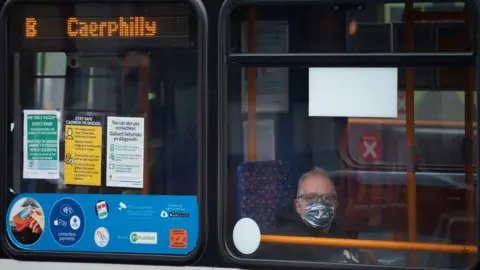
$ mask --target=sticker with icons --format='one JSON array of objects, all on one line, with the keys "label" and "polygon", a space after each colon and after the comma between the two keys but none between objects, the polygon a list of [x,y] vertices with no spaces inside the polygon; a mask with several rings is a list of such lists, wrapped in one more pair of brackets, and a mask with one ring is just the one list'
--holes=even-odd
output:
[{"label": "sticker with icons", "polygon": [[127,196],[111,194],[20,194],[12,201],[7,214],[14,217],[21,209],[12,207],[28,198],[33,198],[37,204],[42,206],[45,220],[44,232],[34,243],[26,243],[16,240],[14,233],[18,234],[16,226],[21,227],[20,220],[16,223],[7,219],[7,230],[9,237],[14,245],[24,250],[39,251],[50,251],[128,253],[170,255],[187,255],[195,249],[198,240],[199,224],[198,204],[196,196],[131,195]]}]

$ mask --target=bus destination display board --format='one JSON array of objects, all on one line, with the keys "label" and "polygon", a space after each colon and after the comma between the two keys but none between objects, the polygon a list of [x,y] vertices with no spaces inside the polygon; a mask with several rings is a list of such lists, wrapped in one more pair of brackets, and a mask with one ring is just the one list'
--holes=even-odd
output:
[{"label": "bus destination display board", "polygon": [[149,50],[175,48],[190,49],[196,46],[196,16],[188,4],[181,2],[163,2],[159,3],[127,2],[111,4],[105,3],[88,2],[62,5],[54,4],[36,4],[20,5],[13,7],[9,15],[9,28],[11,34],[8,42],[11,49],[18,51],[40,51],[44,52],[63,51],[67,52],[90,51],[109,52],[116,51],[121,52],[126,50],[139,49]]},{"label": "bus destination display board", "polygon": [[156,17],[134,16],[121,16],[109,18],[86,18],[78,17],[56,18],[46,18],[26,17],[24,20],[24,39],[52,38],[73,38],[80,39],[84,38],[91,39],[120,38],[183,38],[188,39],[188,32],[189,26],[188,21],[188,17]]}]

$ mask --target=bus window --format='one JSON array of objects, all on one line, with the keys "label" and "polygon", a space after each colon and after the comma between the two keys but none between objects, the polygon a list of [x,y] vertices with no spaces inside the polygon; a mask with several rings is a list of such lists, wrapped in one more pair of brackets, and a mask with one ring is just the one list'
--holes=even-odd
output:
[{"label": "bus window", "polygon": [[233,261],[246,267],[263,266],[320,267],[320,263],[336,263],[458,269],[474,264],[477,245],[474,230],[475,218],[474,152],[476,137],[476,120],[474,66],[471,15],[476,6],[460,6],[456,3],[430,3],[427,8],[416,3],[397,3],[395,11],[387,4],[370,3],[365,0],[363,5],[313,3],[282,1],[282,6],[260,0],[236,5],[234,1],[226,1],[220,16],[219,62],[220,138],[219,175],[222,227],[219,235],[224,243],[224,254]]},{"label": "bus window", "polygon": [[195,1],[173,2],[76,3],[22,4],[13,1],[4,9],[10,35],[1,38],[7,41],[8,56],[13,56],[6,67],[8,77],[1,75],[8,86],[8,117],[12,127],[8,136],[6,195],[8,203],[3,213],[7,218],[6,241],[2,241],[7,252],[15,258],[34,259],[46,253],[61,254],[80,261],[93,256],[114,262],[155,260],[160,262],[185,263],[196,258],[205,240],[202,195],[204,182],[200,158],[203,154],[204,114],[205,71],[202,67],[205,61],[206,19],[201,3]]},{"label": "bus window", "polygon": [[[461,170],[463,166],[463,154],[465,119],[465,92],[466,72],[462,69],[450,69],[418,68],[415,78],[414,109],[416,128],[416,140],[419,162],[419,169],[424,171],[441,170]],[[342,153],[343,159],[352,166],[360,167],[371,162],[366,162],[358,151],[357,143],[366,130],[374,130],[379,134],[386,149],[393,147],[398,150],[386,150],[373,164],[383,167],[395,166],[404,163],[405,158],[402,154],[401,149],[405,149],[405,86],[403,82],[399,85],[398,100],[398,117],[394,120],[379,121],[374,119],[356,118],[350,118],[348,127],[344,134],[344,145]],[[428,52],[433,51],[466,51],[468,42],[461,44],[458,40],[466,39],[464,23],[460,20],[455,20],[451,18],[440,18],[435,21],[418,21],[415,31],[415,50]],[[355,51],[362,51],[369,46],[375,45],[369,42],[368,36],[373,34],[374,29],[391,25],[394,33],[398,38],[398,43],[393,45],[401,48],[405,47],[405,40],[403,20],[404,3],[392,3],[383,5],[383,16],[367,16],[364,11],[352,11],[350,17],[355,17],[359,29],[373,29],[365,31],[360,30],[346,43]],[[414,9],[425,12],[461,12],[464,8],[464,3],[458,2],[449,3],[414,3]],[[399,79],[403,80],[405,74],[399,74]],[[473,101],[476,107],[476,100],[475,95]],[[395,26],[401,31],[394,31]]]}]

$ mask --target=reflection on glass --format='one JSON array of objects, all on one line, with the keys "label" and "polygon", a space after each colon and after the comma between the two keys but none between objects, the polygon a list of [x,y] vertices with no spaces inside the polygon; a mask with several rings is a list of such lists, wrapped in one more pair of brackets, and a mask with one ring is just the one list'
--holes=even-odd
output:
[{"label": "reflection on glass", "polygon": [[[290,105],[289,113],[257,113],[256,138],[257,161],[246,162],[249,140],[247,129],[254,127],[245,123],[247,119],[240,109],[241,95],[231,93],[238,98],[230,102],[229,113],[236,120],[230,123],[229,171],[236,174],[229,184],[241,190],[236,201],[231,201],[232,225],[242,217],[250,217],[255,220],[262,234],[274,235],[327,237],[399,241],[407,241],[407,177],[405,166],[407,157],[405,117],[401,101],[398,105],[399,113],[397,119],[318,117],[308,117],[308,97],[301,97],[308,87],[296,87],[290,98],[296,98],[296,102]],[[466,232],[474,218],[467,211],[467,197],[472,187],[467,183],[465,174],[464,117],[465,102],[463,91],[439,91],[432,90],[415,92],[416,145],[418,166],[416,175],[417,191],[417,242],[465,244],[470,238]],[[395,265],[409,265],[408,251],[324,247],[313,245],[261,243],[259,248],[250,256],[261,259],[340,262]],[[417,252],[417,264],[428,267],[446,266],[455,268],[468,263],[467,256],[432,252]],[[261,126],[264,121],[271,121],[270,130]],[[301,77],[305,70],[290,70]],[[308,167],[324,168],[310,171]],[[399,99],[404,95],[399,91]]]},{"label": "reflection on glass", "polygon": [[[253,68],[257,76],[248,76],[249,70],[232,65],[228,68],[228,133],[227,192],[234,190],[227,202],[227,233],[233,236],[226,241],[240,258],[359,264],[370,264],[440,268],[463,268],[473,263],[475,241],[471,232],[476,218],[473,209],[473,153],[476,137],[471,131],[476,122],[477,109],[474,94],[466,95],[475,89],[468,69],[440,66],[433,68],[416,68],[414,81],[406,81],[405,68],[399,68],[395,90],[397,117],[383,118],[312,116],[312,87],[308,68]],[[256,7],[256,20],[249,19],[248,8],[233,11],[230,38],[233,52],[247,52],[244,44],[256,44],[264,52],[274,51],[288,43],[287,52],[311,52],[320,53],[343,52],[408,52],[403,4],[373,4],[351,9],[322,5],[290,5],[287,12],[272,7]],[[413,40],[415,52],[463,52],[471,50],[468,28],[463,19],[418,20],[414,25]],[[340,96],[345,93],[341,101],[359,102],[362,88],[369,87],[353,80],[351,92],[339,87],[328,92]],[[418,11],[462,11],[464,6],[457,3],[428,4],[413,7]],[[408,151],[406,114],[410,107],[414,108],[415,148]],[[240,24],[258,24],[259,28],[267,24],[285,27],[286,31],[258,31],[253,35],[248,35]],[[408,179],[407,166],[414,162],[416,199],[412,206],[407,200],[412,194],[407,187]],[[351,240],[388,240],[389,249],[385,243],[358,247]],[[421,243],[446,244],[450,252],[442,252]],[[408,248],[416,248],[415,243],[421,246],[415,251],[398,249],[398,242],[414,242]],[[405,104],[406,89],[413,90],[413,104]],[[252,232],[239,241],[238,232]],[[330,106],[317,99],[315,106]],[[255,104],[247,97],[252,94],[256,96]],[[408,214],[413,206],[417,215]],[[409,221],[416,220],[416,226],[409,225]]]},{"label": "reflection on glass", "polygon": [[[31,192],[99,193],[148,194],[167,194],[190,195],[196,194],[197,173],[196,150],[196,140],[192,140],[191,134],[196,134],[196,95],[197,89],[196,52],[160,52],[140,53],[135,51],[126,53],[94,54],[90,53],[68,54],[61,52],[17,53],[22,72],[18,76],[22,86],[17,105],[17,110],[56,110],[61,112],[60,126],[60,179],[27,179],[13,178],[12,188],[16,193]],[[101,188],[95,180],[94,185],[76,185],[72,179],[66,180],[65,165],[74,163],[74,159],[66,149],[65,137],[72,136],[72,131],[67,134],[64,121],[71,119],[71,114],[80,113],[95,120],[100,115],[137,116],[144,117],[146,145],[144,171],[144,179],[143,188],[122,188],[106,186],[106,175],[101,176]],[[107,133],[106,122],[104,118],[103,123],[103,135]],[[17,144],[22,144],[20,136],[14,138]],[[28,81],[35,81],[32,85],[28,87]],[[102,151],[108,152],[105,144]],[[23,163],[19,156],[16,162]],[[172,68],[174,62],[178,68]],[[20,127],[16,132],[23,132]],[[183,108],[187,103],[188,109]]]}]

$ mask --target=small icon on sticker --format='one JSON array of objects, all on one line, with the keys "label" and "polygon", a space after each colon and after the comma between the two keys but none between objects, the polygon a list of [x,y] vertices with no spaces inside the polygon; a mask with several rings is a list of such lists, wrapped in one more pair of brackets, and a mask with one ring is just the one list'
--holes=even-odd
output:
[{"label": "small icon on sticker", "polygon": [[65,156],[65,163],[69,165],[73,165],[74,163],[74,159],[73,159],[71,154],[67,153]]},{"label": "small icon on sticker", "polygon": [[108,214],[109,210],[107,202],[103,200],[101,200],[96,203],[96,209],[95,207],[96,215],[97,215],[99,219],[104,219],[108,217]]},{"label": "small icon on sticker", "polygon": [[126,204],[122,202],[119,203],[119,208],[118,208],[120,211],[127,208]]},{"label": "small icon on sticker", "polygon": [[104,247],[108,245],[109,241],[109,233],[107,229],[103,227],[100,227],[95,231],[94,240],[98,247]]},{"label": "small icon on sticker", "polygon": [[70,219],[70,225],[73,230],[77,230],[79,229],[81,225],[81,221],[79,217],[77,216],[72,216]]},{"label": "small icon on sticker", "polygon": [[64,216],[69,216],[74,214],[73,208],[69,205],[68,204],[64,204],[60,207],[61,213]]}]

